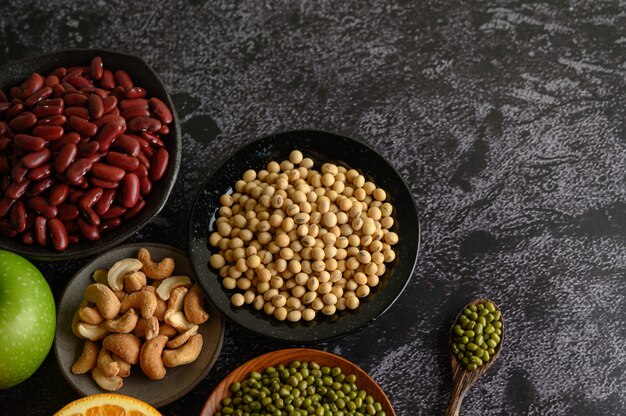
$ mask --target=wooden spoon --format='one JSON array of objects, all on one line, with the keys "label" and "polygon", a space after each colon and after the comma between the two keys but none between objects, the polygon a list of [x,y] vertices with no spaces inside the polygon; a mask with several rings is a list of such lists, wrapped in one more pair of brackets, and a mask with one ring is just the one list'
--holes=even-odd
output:
[{"label": "wooden spoon", "polygon": [[[469,389],[493,364],[499,356],[504,342],[505,328],[503,316],[501,316],[502,328],[501,340],[495,348],[495,353],[488,362],[478,368],[474,371],[467,370],[454,354],[452,354],[451,363],[453,379],[453,386],[449,403],[446,411],[445,416],[458,416],[460,411],[460,406],[465,395]],[[449,351],[455,335],[453,329],[463,311],[471,305],[475,305],[482,303],[490,302],[497,306],[494,302],[488,299],[478,299],[467,304],[455,319],[451,329],[449,341]]]}]

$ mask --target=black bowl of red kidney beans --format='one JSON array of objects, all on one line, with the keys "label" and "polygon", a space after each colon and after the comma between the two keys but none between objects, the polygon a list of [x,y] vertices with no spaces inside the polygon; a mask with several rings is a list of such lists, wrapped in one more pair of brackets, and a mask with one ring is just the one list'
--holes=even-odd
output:
[{"label": "black bowl of red kidney beans", "polygon": [[92,255],[118,244],[141,228],[163,208],[172,189],[180,166],[181,150],[181,136],[179,123],[171,98],[159,77],[146,62],[136,56],[107,50],[68,50],[25,59],[0,67],[0,247],[32,258],[49,260],[75,258]]}]

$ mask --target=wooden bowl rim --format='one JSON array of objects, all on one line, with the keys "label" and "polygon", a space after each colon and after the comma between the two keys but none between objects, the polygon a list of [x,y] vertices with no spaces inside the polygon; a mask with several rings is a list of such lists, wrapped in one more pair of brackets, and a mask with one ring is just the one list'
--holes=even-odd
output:
[{"label": "wooden bowl rim", "polygon": [[[351,372],[355,374],[359,380],[365,379],[377,389],[382,399],[380,402],[384,410],[388,416],[397,416],[388,397],[378,383],[364,370],[354,363],[345,358],[329,352],[325,351],[308,348],[289,348],[274,351],[263,354],[247,361],[236,368],[232,371],[216,386],[207,399],[202,409],[200,416],[212,416],[215,414],[209,413],[209,407],[215,403],[215,408],[218,409],[224,396],[218,398],[217,394],[222,391],[227,391],[228,386],[235,381],[241,380],[241,377],[235,377],[244,367],[250,367],[245,374],[246,377],[249,372],[254,370],[259,371],[255,367],[261,362],[270,359],[269,363],[266,363],[264,368],[281,364],[285,365],[295,360],[300,360],[299,356],[306,357],[307,362],[314,361],[318,361],[315,356],[331,360],[345,372],[345,368],[349,368]],[[372,391],[368,391],[368,395],[372,395]]]}]

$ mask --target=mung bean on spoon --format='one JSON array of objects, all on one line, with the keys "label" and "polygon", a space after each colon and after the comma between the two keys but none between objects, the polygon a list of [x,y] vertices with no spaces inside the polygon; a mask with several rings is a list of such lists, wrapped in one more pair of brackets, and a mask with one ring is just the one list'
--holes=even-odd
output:
[{"label": "mung bean on spoon", "polygon": [[453,387],[448,407],[445,416],[458,416],[463,398],[471,386],[483,375],[499,356],[504,340],[504,325],[502,316],[496,304],[488,299],[478,299],[469,303],[457,317],[451,331],[449,343],[451,355],[451,362],[453,377]]}]

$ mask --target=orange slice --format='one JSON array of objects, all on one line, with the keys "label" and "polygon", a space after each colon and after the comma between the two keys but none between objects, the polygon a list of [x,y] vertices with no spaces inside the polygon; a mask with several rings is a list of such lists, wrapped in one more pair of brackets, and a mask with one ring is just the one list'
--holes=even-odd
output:
[{"label": "orange slice", "polygon": [[144,402],[133,397],[117,394],[104,393],[106,394],[96,394],[79,399],[67,405],[53,416],[163,416],[155,408]]}]

